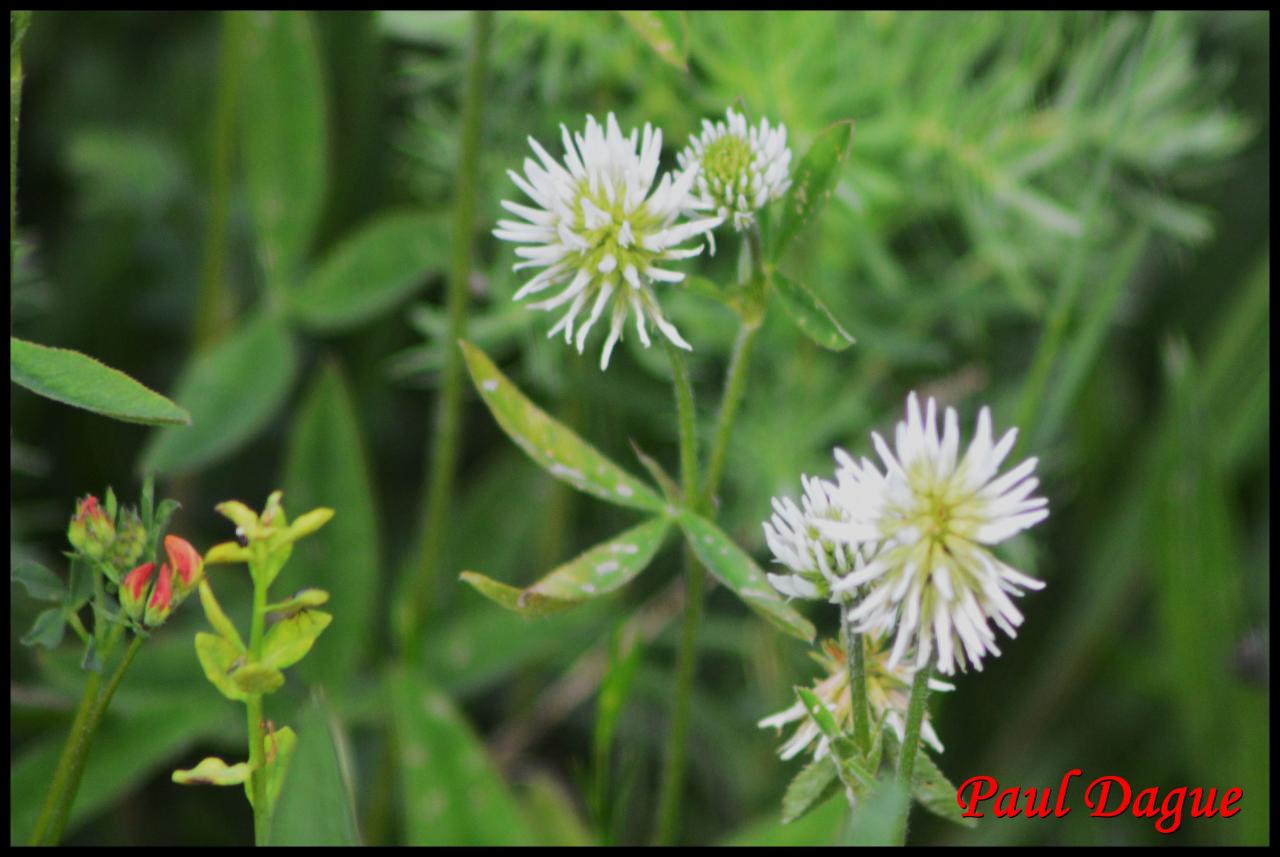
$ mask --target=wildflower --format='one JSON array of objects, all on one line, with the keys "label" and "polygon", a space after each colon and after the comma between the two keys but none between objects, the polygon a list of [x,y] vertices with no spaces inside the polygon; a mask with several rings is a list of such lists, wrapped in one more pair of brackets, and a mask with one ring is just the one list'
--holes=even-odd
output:
[{"label": "wildflower", "polygon": [[929,398],[923,419],[917,396],[909,395],[906,420],[897,424],[893,451],[877,433],[871,436],[886,472],[864,457],[859,463],[838,449],[837,487],[833,497],[847,515],[847,520],[818,523],[827,535],[844,542],[861,544],[868,557],[866,564],[834,586],[832,591],[857,593],[847,619],[859,630],[896,627],[896,636],[889,662],[893,666],[914,648],[914,669],[924,668],[936,648],[937,669],[948,675],[969,664],[980,670],[983,656],[1000,653],[990,621],[1012,638],[1023,617],[1009,596],[1045,585],[998,560],[989,548],[1047,518],[1047,499],[1030,496],[1040,482],[1031,475],[1038,461],[1032,457],[997,478],[997,470],[1014,446],[1016,428],[993,444],[990,409],[981,409],[974,438],[962,460],[958,458],[959,435],[955,410],[947,407],[939,436],[935,400]]},{"label": "wildflower", "polygon": [[105,556],[115,537],[115,526],[96,497],[89,495],[78,503],[77,511],[68,528],[68,539],[77,551],[94,560],[101,559]]},{"label": "wildflower", "polygon": [[494,236],[523,245],[515,250],[522,259],[513,269],[543,268],[514,294],[515,301],[561,285],[565,287],[555,295],[527,305],[532,309],[550,311],[569,305],[548,336],[564,331],[566,344],[575,342],[575,322],[589,303],[588,314],[576,329],[576,349],[582,353],[589,331],[608,307],[611,326],[602,352],[601,369],[605,369],[629,313],[634,313],[638,337],[646,348],[650,343],[646,322],[650,320],[665,337],[683,350],[692,348],[662,314],[652,287],[656,283],[679,283],[685,275],[661,266],[665,263],[699,255],[703,246],[680,246],[719,225],[718,217],[677,222],[688,208],[690,190],[699,170],[695,164],[674,176],[666,173],[653,189],[663,134],[646,123],[639,138],[635,130],[624,137],[612,112],[603,127],[590,115],[584,133],[572,134],[562,125],[564,164],[555,161],[533,137],[528,140],[541,163],[526,158],[523,177],[513,171],[507,171],[517,186],[537,207],[503,200],[503,207],[524,221],[500,220]]},{"label": "wildflower", "polygon": [[[885,650],[886,637],[874,634],[862,634],[868,705],[873,723],[885,723],[897,736],[899,741],[903,741],[905,720],[914,672],[907,667],[889,663]],[[827,706],[841,730],[847,732],[852,728],[853,714],[846,652],[836,640],[827,639],[821,645],[822,652],[812,655],[827,673],[813,688],[815,695]],[[774,727],[780,731],[784,726],[799,721],[799,726],[778,752],[784,761],[793,758],[813,746],[814,759],[821,759],[830,752],[829,742],[809,715],[802,703],[798,702],[789,708],[761,721],[760,728]],[[936,751],[943,752],[943,747],[926,714],[920,729],[920,738]],[[941,691],[952,690],[954,686],[931,678],[930,688]]]},{"label": "wildflower", "polygon": [[729,108],[726,112],[726,120],[715,123],[704,119],[702,133],[691,137],[689,144],[677,157],[681,168],[701,167],[696,183],[695,209],[714,211],[721,219],[731,219],[735,230],[744,231],[754,221],[756,212],[773,200],[780,198],[790,186],[789,170],[791,153],[786,143],[786,128],[782,124],[772,128],[766,118],[757,126],[749,128],[745,116]]},{"label": "wildflower", "polygon": [[818,527],[817,520],[842,521],[847,517],[831,497],[836,487],[831,482],[814,477],[801,476],[804,493],[799,507],[790,497],[775,497],[772,501],[774,513],[769,521],[763,524],[766,541],[776,561],[787,568],[788,573],[766,575],[774,588],[784,596],[811,599],[827,599],[831,594],[831,587],[849,573],[860,559],[856,549],[823,534]]}]

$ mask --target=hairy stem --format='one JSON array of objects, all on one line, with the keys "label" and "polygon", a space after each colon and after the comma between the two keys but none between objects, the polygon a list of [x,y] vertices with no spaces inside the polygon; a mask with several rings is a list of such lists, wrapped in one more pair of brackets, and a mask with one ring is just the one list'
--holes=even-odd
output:
[{"label": "hairy stem", "polygon": [[[932,665],[926,665],[915,672],[911,689],[897,774],[897,781],[907,795],[911,795],[915,760],[918,750],[920,731],[924,716],[929,689],[929,681],[932,674]],[[907,832],[907,823],[910,811],[910,799],[904,807],[899,827],[899,843],[905,844]]]},{"label": "hairy stem", "polygon": [[[267,803],[266,782],[264,716],[263,694],[253,694],[246,700],[247,714],[247,727],[249,743],[250,781],[254,818],[255,845],[265,845],[268,839],[270,824],[270,812]],[[254,596],[249,655],[252,662],[257,663],[261,661],[264,637],[267,597],[267,582],[260,562],[257,569],[253,569]]]},{"label": "hairy stem", "polygon": [[853,721],[854,739],[859,749],[865,754],[871,749],[870,721],[866,685],[865,654],[862,634],[855,632],[848,618],[848,606],[842,603],[839,607],[841,614],[846,646],[847,667],[849,676]]},{"label": "hairy stem", "polygon": [[411,612],[402,619],[401,644],[413,648],[425,618],[441,595],[437,577],[444,541],[446,517],[451,504],[462,412],[463,374],[462,356],[457,344],[465,335],[466,313],[474,243],[473,234],[486,63],[493,16],[492,11],[482,10],[473,13],[472,37],[463,102],[462,127],[454,209],[451,267],[447,285],[448,334],[434,437],[428,459],[428,488],[421,536],[422,550],[412,586]]},{"label": "hairy stem", "polygon": [[[701,616],[705,573],[686,544],[684,551],[684,568],[686,584],[684,617],[674,685],[671,718],[659,800],[656,842],[663,845],[673,843],[678,827],[681,790],[686,757],[689,709],[696,663],[697,634]],[[702,504],[698,491],[696,422],[694,402],[687,366],[681,351],[669,342],[664,342],[671,362],[677,408],[682,490],[685,504],[700,512]]]}]

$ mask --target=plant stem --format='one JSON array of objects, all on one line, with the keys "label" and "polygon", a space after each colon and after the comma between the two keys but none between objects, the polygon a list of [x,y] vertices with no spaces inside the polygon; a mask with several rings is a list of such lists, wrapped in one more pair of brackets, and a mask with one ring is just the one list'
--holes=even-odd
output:
[{"label": "plant stem", "polygon": [[[141,645],[142,637],[135,637],[101,693],[102,676],[101,672],[91,672],[78,710],[31,839],[31,844],[55,845],[59,842],[66,826],[94,737],[115,692]],[[103,651],[104,662],[117,643],[123,631],[123,626],[115,625]]]},{"label": "plant stem", "polygon": [[20,47],[31,17],[31,11],[13,11],[11,15],[11,94],[10,111],[11,115],[10,162],[11,286],[11,308],[12,306],[12,286],[15,269],[15,252],[17,161],[20,107],[23,76]]},{"label": "plant stem", "polygon": [[[897,781],[907,795],[911,794],[915,760],[918,750],[920,730],[926,708],[926,703],[929,691],[929,682],[933,669],[931,665],[926,665],[915,672],[910,694],[902,744],[897,773]],[[907,823],[910,811],[910,799],[905,806],[900,824],[900,842],[905,845],[907,830]]]},{"label": "plant stem", "polygon": [[212,137],[213,153],[209,180],[208,213],[205,230],[202,267],[197,296],[193,335],[196,352],[200,352],[218,340],[225,330],[230,308],[228,296],[224,289],[227,234],[234,141],[235,111],[241,79],[241,49],[243,38],[243,13],[222,12]]},{"label": "plant stem", "polygon": [[[686,544],[684,549],[685,607],[676,670],[670,726],[658,806],[657,844],[664,845],[673,843],[678,828],[680,799],[685,763],[690,702],[696,665],[697,634],[701,616],[705,573]],[[671,364],[676,401],[681,467],[681,480],[684,502],[696,512],[702,511],[703,502],[698,492],[696,418],[693,395],[686,362],[682,353],[675,345],[664,341]]]},{"label": "plant stem", "polygon": [[718,490],[732,429],[740,402],[745,391],[748,366],[751,352],[759,325],[758,321],[751,323],[744,321],[735,340],[726,377],[724,391],[717,420],[715,433],[705,474],[704,486],[700,506],[709,508]]},{"label": "plant stem", "polygon": [[473,13],[472,37],[463,102],[462,127],[454,209],[451,269],[447,285],[448,334],[434,437],[428,461],[428,486],[422,532],[422,551],[411,591],[410,612],[402,619],[401,646],[414,649],[425,617],[435,606],[439,596],[438,569],[444,542],[446,516],[450,508],[462,416],[463,364],[458,342],[464,338],[469,284],[472,263],[481,124],[487,56],[493,17],[491,10],[480,10]]},{"label": "plant stem", "polygon": [[[261,846],[267,843],[270,824],[270,816],[266,792],[266,773],[263,694],[253,694],[246,700],[248,737],[249,743],[250,781],[254,819],[255,844]],[[251,662],[260,663],[264,637],[267,596],[267,583],[261,560],[251,570],[254,586],[254,596],[249,653]]]},{"label": "plant stem", "polygon": [[861,751],[866,754],[871,749],[870,718],[866,688],[865,655],[862,635],[854,631],[851,623],[848,618],[848,606],[842,602],[839,606],[845,638],[847,665],[849,676],[853,721],[854,740]]}]

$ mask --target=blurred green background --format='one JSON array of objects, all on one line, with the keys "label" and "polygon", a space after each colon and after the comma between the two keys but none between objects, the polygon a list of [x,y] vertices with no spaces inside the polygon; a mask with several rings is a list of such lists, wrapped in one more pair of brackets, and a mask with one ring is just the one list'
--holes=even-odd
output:
[{"label": "blurred green background", "polygon": [[[986,820],[969,832],[916,812],[913,843],[1268,843],[1269,828],[1269,14],[694,13],[673,19],[688,71],[667,64],[618,14],[528,12],[496,15],[484,111],[470,334],[531,397],[632,470],[631,439],[675,470],[674,408],[664,357],[627,338],[607,373],[544,334],[551,318],[513,305],[512,249],[488,236],[532,135],[558,154],[558,123],[580,128],[588,112],[664,129],[666,167],[692,130],[740,97],[753,115],[785,122],[796,157],[830,121],[855,120],[854,148],[824,218],[796,242],[788,261],[859,341],[841,355],[818,350],[775,311],[762,331],[721,494],[720,524],[764,563],[761,524],[773,494],[798,492],[800,473],[829,473],[835,444],[860,452],[897,417],[911,388],[958,405],[967,438],[980,403],[993,405],[997,426],[1021,425],[1020,452],[1039,456],[1050,521],[1009,546],[1009,555],[1049,584],[1021,602],[1028,620],[1002,656],[932,701],[951,781],[982,773],[1022,787],[1055,785],[1066,769],[1125,776],[1133,785],[1243,787],[1238,817],[1190,821],[1165,838],[1144,818],[1089,819],[1082,804],[1065,820]],[[621,594],[550,620],[521,620],[452,581],[463,567],[524,583],[633,521],[626,512],[586,501],[532,466],[470,394],[437,611],[430,617],[421,680],[447,694],[463,719],[446,716],[448,743],[488,750],[502,776],[468,780],[439,765],[405,775],[385,754],[388,717],[403,714],[386,680],[393,582],[414,558],[445,325],[442,298],[470,16],[466,13],[324,13],[288,17],[285,51],[254,44],[257,24],[211,14],[36,13],[26,38],[18,174],[19,269],[10,290],[13,334],[90,353],[192,409],[196,427],[162,432],[110,421],[11,389],[11,560],[33,555],[56,569],[75,497],[110,485],[135,498],[143,462],[161,469],[161,491],[183,501],[173,527],[203,549],[231,535],[212,505],[231,496],[257,505],[278,485],[296,512],[322,502],[337,509],[334,534],[291,563],[289,574],[333,591],[336,622],[269,711],[278,722],[299,722],[309,686],[322,686],[366,842],[492,841],[510,811],[531,841],[572,842],[600,836],[586,799],[599,676],[613,629],[640,610],[653,622],[617,726],[611,842],[650,839],[678,622],[665,622],[661,596],[680,576],[674,545]],[[168,773],[207,754],[243,754],[241,715],[203,680],[190,641],[204,619],[190,606],[147,645],[112,706],[72,817],[72,843],[247,843],[252,819],[239,791],[173,786]],[[686,842],[834,843],[847,813],[837,800],[799,824],[778,826],[780,795],[800,764],[776,759],[777,737],[754,726],[815,675],[807,653],[717,589],[703,624],[683,825]],[[24,841],[79,691],[78,652],[36,653],[17,644],[38,608],[14,587],[11,610],[11,840]],[[690,366],[708,425],[736,325],[732,313],[700,296],[665,288],[663,305],[695,347]],[[415,272],[364,305],[332,310],[378,271],[343,268],[326,283],[347,241],[397,211],[414,229],[385,246]],[[291,274],[260,265],[250,211],[262,187],[283,192],[282,230],[303,229]],[[244,611],[249,588],[232,567],[211,572],[223,601]],[[700,271],[723,282],[733,275],[737,246],[728,235]],[[424,800],[454,820],[474,814],[483,822],[423,828]],[[807,609],[824,634],[836,633],[830,609]]]}]

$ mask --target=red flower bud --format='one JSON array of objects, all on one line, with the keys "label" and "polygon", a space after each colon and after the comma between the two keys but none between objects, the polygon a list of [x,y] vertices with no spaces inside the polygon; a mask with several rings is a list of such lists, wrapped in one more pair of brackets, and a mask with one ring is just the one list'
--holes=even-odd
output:
[{"label": "red flower bud", "polygon": [[200,555],[190,543],[180,537],[173,535],[167,535],[164,540],[164,546],[171,565],[177,574],[179,597],[185,597],[198,582],[203,570],[203,561]]},{"label": "red flower bud", "polygon": [[122,582],[119,593],[121,605],[131,619],[138,621],[142,618],[147,595],[155,565],[149,562],[138,566],[127,575]]},{"label": "red flower bud", "polygon": [[68,531],[68,539],[76,550],[94,559],[102,559],[115,537],[114,523],[109,519],[95,495],[88,495],[77,505],[77,511],[70,524]]},{"label": "red flower bud", "polygon": [[167,563],[161,566],[160,574],[152,591],[151,597],[147,603],[145,615],[145,624],[152,627],[162,624],[173,609],[173,572]]}]

